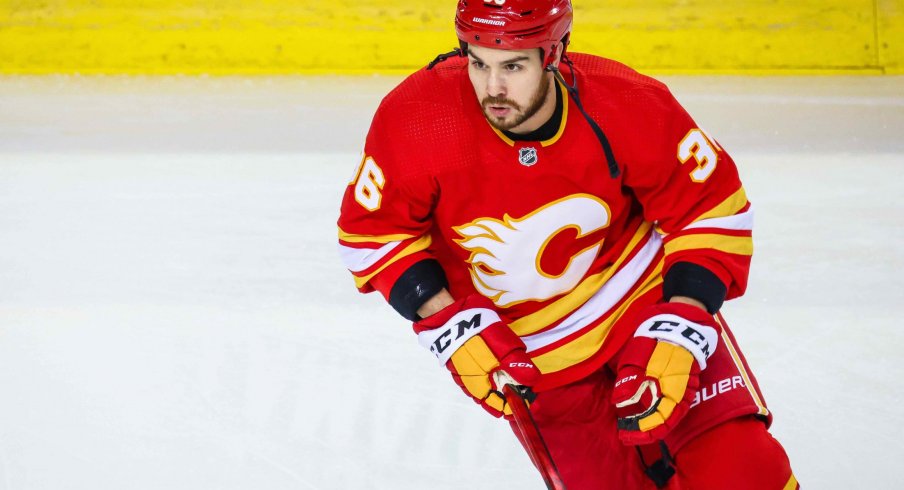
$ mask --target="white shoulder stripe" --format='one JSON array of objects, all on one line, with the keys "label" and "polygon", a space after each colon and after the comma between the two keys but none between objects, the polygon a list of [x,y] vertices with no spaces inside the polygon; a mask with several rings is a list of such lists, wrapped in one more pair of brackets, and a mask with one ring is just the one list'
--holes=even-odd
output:
[{"label": "white shoulder stripe", "polygon": [[377,249],[365,248],[355,248],[349,247],[339,244],[339,254],[346,267],[352,272],[359,272],[365,270],[374,265],[402,243],[401,241],[394,241],[386,244]]},{"label": "white shoulder stripe", "polygon": [[752,230],[753,226],[754,213],[752,207],[743,213],[730,216],[704,219],[693,223],[683,229],[708,228],[719,228],[731,230]]}]

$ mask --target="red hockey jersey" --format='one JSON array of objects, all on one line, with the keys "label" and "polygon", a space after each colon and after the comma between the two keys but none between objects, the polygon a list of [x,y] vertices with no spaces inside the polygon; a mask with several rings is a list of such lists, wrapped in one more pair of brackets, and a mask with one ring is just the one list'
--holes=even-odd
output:
[{"label": "red hockey jersey", "polygon": [[419,260],[435,257],[446,272],[453,298],[476,292],[490,298],[527,346],[530,355],[544,375],[539,390],[575,381],[603,365],[633,333],[634,326],[623,320],[636,309],[660,300],[663,274],[675,261],[694,262],[712,271],[726,284],[729,299],[744,292],[752,249],[752,212],[731,157],[703,130],[699,128],[664,85],[617,62],[589,55],[571,54],[575,73],[563,66],[566,81],[576,77],[582,104],[607,135],[622,173],[612,179],[599,140],[561,85],[565,108],[558,132],[548,141],[514,142],[488,124],[467,76],[467,59],[455,59],[413,74],[386,96],[374,117],[358,169],[346,188],[338,224],[340,253],[361,292],[380,291],[387,297],[399,274]]}]

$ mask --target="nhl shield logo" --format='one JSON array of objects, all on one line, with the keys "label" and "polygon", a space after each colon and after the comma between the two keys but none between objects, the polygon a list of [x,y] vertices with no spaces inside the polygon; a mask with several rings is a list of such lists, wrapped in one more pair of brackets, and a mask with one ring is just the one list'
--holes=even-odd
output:
[{"label": "nhl shield logo", "polygon": [[532,147],[519,148],[519,161],[522,165],[527,166],[532,166],[537,163],[538,159],[538,155],[536,149]]}]

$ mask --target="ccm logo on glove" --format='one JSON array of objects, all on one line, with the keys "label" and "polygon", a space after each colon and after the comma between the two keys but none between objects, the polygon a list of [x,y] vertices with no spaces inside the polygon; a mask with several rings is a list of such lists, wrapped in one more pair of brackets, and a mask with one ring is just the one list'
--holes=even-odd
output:
[{"label": "ccm logo on glove", "polygon": [[[488,325],[501,321],[497,313],[493,310],[482,308],[473,308],[458,313],[453,316],[440,328],[424,331],[418,334],[418,341],[421,346],[430,350],[439,360],[443,365],[448,361],[452,354],[470,338],[480,333]],[[485,316],[487,321],[482,321]]]},{"label": "ccm logo on glove", "polygon": [[534,365],[530,363],[522,362],[512,362],[507,365],[507,367],[512,368],[534,368]]},{"label": "ccm logo on glove", "polygon": [[695,306],[675,303],[651,305],[640,312],[634,337],[627,342],[620,355],[612,400],[616,407],[619,438],[625,443],[635,445],[646,444],[663,439],[684,416],[690,408],[698,389],[700,372],[707,367],[707,360],[717,349],[721,328],[712,315]]},{"label": "ccm logo on glove", "polygon": [[695,323],[673,314],[660,314],[642,323],[636,332],[634,337],[646,337],[660,340],[664,340],[683,347],[692,353],[700,365],[701,370],[706,368],[706,361],[712,354],[718,342],[718,333],[715,328]]},{"label": "ccm logo on glove", "polygon": [[434,314],[415,323],[414,327],[420,345],[430,350],[451,373],[453,378],[463,391],[494,416],[509,415],[511,410],[501,393],[501,386],[497,386],[494,375],[499,371],[504,371],[509,379],[518,386],[531,387],[539,380],[541,373],[532,363],[523,342],[497,314],[491,301],[483,296],[472,294],[456,301]]}]

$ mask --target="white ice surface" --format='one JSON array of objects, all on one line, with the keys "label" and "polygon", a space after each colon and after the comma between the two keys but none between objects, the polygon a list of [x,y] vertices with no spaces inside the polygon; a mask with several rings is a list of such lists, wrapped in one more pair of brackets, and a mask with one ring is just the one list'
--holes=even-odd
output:
[{"label": "white ice surface", "polygon": [[[335,225],[341,191],[355,164],[373,109],[397,78],[146,78],[13,77],[0,80],[0,490],[177,489],[420,489],[521,490],[544,488],[505,424],[491,417],[467,400],[380,297],[358,295],[336,254]],[[904,388],[904,78],[811,78],[667,77],[666,81],[692,114],[733,154],[757,209],[756,250],[748,295],[724,308],[776,416],[773,432],[787,448],[798,476],[806,489],[901,488]]]}]

